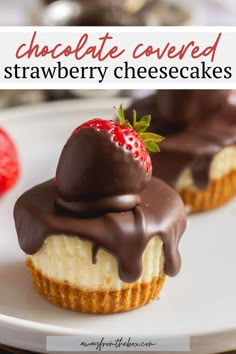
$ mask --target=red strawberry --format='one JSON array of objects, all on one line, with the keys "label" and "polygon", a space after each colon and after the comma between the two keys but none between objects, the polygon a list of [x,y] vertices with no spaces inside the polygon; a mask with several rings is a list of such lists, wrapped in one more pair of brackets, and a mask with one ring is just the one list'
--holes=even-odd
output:
[{"label": "red strawberry", "polygon": [[76,128],[72,134],[74,137],[82,128],[93,128],[99,131],[103,130],[107,131],[111,134],[111,138],[114,143],[121,147],[127,150],[132,151],[135,159],[139,160],[144,167],[147,173],[150,173],[152,170],[152,165],[151,161],[150,156],[147,150],[154,152],[160,151],[157,143],[163,140],[162,136],[152,133],[145,133],[146,129],[149,127],[150,123],[151,117],[147,115],[143,116],[140,121],[137,122],[136,116],[136,112],[133,110],[133,126],[125,119],[124,115],[124,111],[122,105],[121,105],[118,111],[114,108],[117,115],[119,119],[119,123],[113,120],[106,120],[99,118],[95,118],[88,121]]},{"label": "red strawberry", "polygon": [[7,191],[15,184],[19,175],[19,164],[16,149],[14,144],[7,133],[2,129],[0,127],[0,195],[4,194]]}]

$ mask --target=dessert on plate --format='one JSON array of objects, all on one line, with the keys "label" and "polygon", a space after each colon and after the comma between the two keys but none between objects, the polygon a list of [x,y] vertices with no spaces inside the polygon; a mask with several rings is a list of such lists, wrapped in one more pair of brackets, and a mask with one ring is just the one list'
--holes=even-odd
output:
[{"label": "dessert on plate", "polygon": [[140,307],[158,296],[167,275],[174,276],[180,271],[181,261],[178,245],[186,226],[186,215],[182,200],[172,188],[159,179],[152,176],[152,163],[147,149],[158,152],[157,143],[162,140],[161,136],[145,131],[149,124],[151,118],[145,115],[139,122],[134,115],[133,128],[125,119],[122,106],[119,111],[119,123],[112,120],[107,121],[99,118],[92,119],[76,128],[65,145],[60,157],[55,178],[41,184],[24,193],[17,201],[14,210],[14,217],[20,246],[27,255],[27,263],[35,286],[42,295],[55,304],[76,311],[95,313],[110,313],[126,311]]},{"label": "dessert on plate", "polygon": [[125,114],[131,117],[133,105],[137,108],[138,115],[149,111],[152,115],[151,130],[163,134],[168,137],[161,145],[161,154],[157,157],[152,154],[153,175],[159,177],[172,186],[178,191],[190,212],[196,212],[208,210],[221,206],[236,195],[236,106],[230,103],[228,90],[161,90],[149,96],[133,103]]}]

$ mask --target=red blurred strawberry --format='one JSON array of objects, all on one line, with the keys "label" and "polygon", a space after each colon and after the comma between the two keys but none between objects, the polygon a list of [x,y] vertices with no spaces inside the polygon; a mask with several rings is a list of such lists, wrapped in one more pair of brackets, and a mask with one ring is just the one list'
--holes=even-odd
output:
[{"label": "red blurred strawberry", "polygon": [[19,175],[19,164],[16,149],[14,144],[9,136],[4,130],[0,128],[0,195],[4,194],[7,191],[15,184]]},{"label": "red blurred strawberry", "polygon": [[152,165],[151,161],[150,156],[147,150],[151,152],[156,152],[160,150],[157,143],[163,140],[162,136],[149,132],[145,132],[150,124],[151,117],[147,115],[143,116],[138,122],[136,116],[136,111],[133,111],[133,126],[125,119],[124,112],[122,105],[121,105],[118,111],[114,108],[119,120],[119,122],[112,120],[106,120],[99,118],[95,118],[88,121],[76,128],[72,134],[72,136],[76,135],[81,129],[86,128],[93,128],[99,131],[103,130],[107,131],[111,134],[111,138],[114,143],[121,147],[127,150],[132,151],[135,159],[139,160],[144,167],[147,173],[150,173],[152,170]]}]

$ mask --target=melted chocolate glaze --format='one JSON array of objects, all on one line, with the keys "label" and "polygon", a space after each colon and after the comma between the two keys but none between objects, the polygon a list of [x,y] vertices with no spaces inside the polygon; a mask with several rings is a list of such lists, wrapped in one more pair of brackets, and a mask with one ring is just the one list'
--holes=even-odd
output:
[{"label": "melted chocolate glaze", "polygon": [[164,242],[165,264],[165,272],[171,276],[176,275],[180,269],[181,261],[178,249],[179,241],[186,227],[186,218],[184,206],[180,198],[173,189],[160,180],[153,177],[146,187],[140,194],[142,204],[135,206],[131,211],[121,212],[105,213],[99,216],[85,218],[62,213],[55,207],[56,191],[54,180],[48,181],[31,189],[22,195],[16,203],[14,211],[15,222],[20,246],[25,253],[34,254],[39,250],[47,236],[65,234],[69,236],[91,241],[93,263],[96,262],[96,255],[99,248],[103,248],[115,256],[118,262],[119,275],[122,280],[129,283],[137,280],[142,272],[142,254],[150,239],[158,234]]},{"label": "melted chocolate glaze", "polygon": [[153,167],[153,174],[157,175],[171,185],[175,186],[177,179],[184,169],[188,167],[192,170],[194,180],[198,188],[203,189],[208,186],[208,172],[211,161],[215,154],[219,152],[221,146],[211,143],[210,144],[204,139],[193,134],[184,132],[182,133],[175,134],[167,138],[161,146],[161,152],[158,157],[154,156],[152,157]]},{"label": "melted chocolate glaze", "polygon": [[[177,92],[173,90],[164,90],[143,99],[133,103],[127,111],[126,115],[130,116],[131,111],[134,106],[137,111],[138,115],[150,113],[152,116],[151,131],[160,133],[168,138],[160,144],[161,153],[151,155],[153,167],[153,175],[159,177],[174,187],[178,178],[183,171],[187,168],[191,169],[196,186],[200,189],[206,189],[209,185],[209,173],[212,160],[217,153],[224,147],[236,144],[236,106],[230,104],[225,101],[226,90],[196,90],[196,94],[186,92],[183,89]],[[170,96],[169,107],[166,107],[166,111],[171,112],[168,116],[163,115],[164,110],[162,106],[168,106],[168,95]],[[184,102],[189,96],[189,103],[186,103],[186,112],[183,108]],[[189,104],[193,101],[193,107]],[[192,113],[188,113],[191,107]],[[183,118],[180,120],[180,112]],[[200,105],[200,98],[203,100]]]},{"label": "melted chocolate glaze", "polygon": [[121,147],[115,144],[111,140],[110,132],[104,131],[99,131],[89,128],[85,128],[80,130],[77,134],[69,138],[64,148],[60,157],[56,174],[57,202],[59,206],[66,210],[77,213],[81,215],[88,215],[106,212],[121,211],[129,210],[141,202],[139,194],[144,188],[151,178],[151,172],[147,173],[139,160],[135,160],[132,152]]},{"label": "melted chocolate glaze", "polygon": [[99,250],[99,246],[95,244],[93,244],[92,247],[92,263],[95,264],[97,263],[97,254]]}]

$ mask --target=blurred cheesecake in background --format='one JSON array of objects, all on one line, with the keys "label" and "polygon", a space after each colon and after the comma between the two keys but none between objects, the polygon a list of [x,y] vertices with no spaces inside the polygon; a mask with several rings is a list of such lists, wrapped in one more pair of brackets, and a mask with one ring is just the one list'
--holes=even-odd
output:
[{"label": "blurred cheesecake in background", "polygon": [[161,151],[160,157],[152,155],[153,175],[160,178],[177,190],[181,196],[188,212],[200,212],[210,210],[221,206],[236,196],[236,111],[235,98],[229,90],[160,90],[144,98],[134,101],[126,111],[126,116],[132,120],[132,112],[135,107],[138,116],[142,116],[148,112],[152,117],[151,132],[157,131],[167,139],[160,145]]}]

